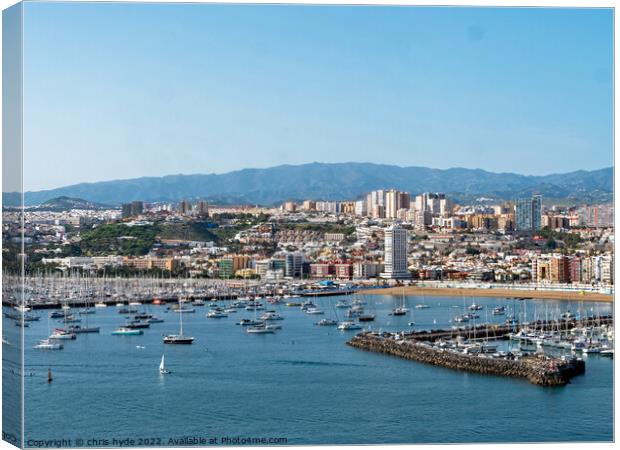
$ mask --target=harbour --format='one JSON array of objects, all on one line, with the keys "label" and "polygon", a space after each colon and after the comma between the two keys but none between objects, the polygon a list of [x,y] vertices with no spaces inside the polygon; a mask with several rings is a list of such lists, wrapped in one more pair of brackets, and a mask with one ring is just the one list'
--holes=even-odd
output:
[{"label": "harbour", "polygon": [[[535,386],[527,377],[496,376],[427,364],[367,351],[345,345],[359,334],[398,334],[404,330],[427,342],[430,331],[468,327],[452,321],[475,304],[483,308],[475,312],[485,318],[475,325],[480,336],[466,335],[469,345],[487,337],[478,327],[487,320],[495,327],[504,327],[508,315],[533,324],[544,319],[544,313],[572,311],[588,327],[585,317],[595,317],[595,325],[603,326],[613,312],[610,304],[547,300],[514,301],[503,298],[477,298],[350,295],[344,297],[261,299],[259,310],[240,306],[222,318],[208,318],[207,313],[218,308],[231,309],[236,300],[211,302],[191,307],[195,313],[175,313],[175,303],[134,305],[136,312],[119,314],[120,307],[93,308],[96,313],[80,316],[101,329],[99,333],[78,334],[76,339],[58,341],[65,347],[57,352],[32,348],[41,340],[49,337],[49,327],[64,326],[63,318],[47,319],[50,311],[31,311],[42,316],[25,329],[26,372],[33,375],[23,379],[30,394],[25,403],[27,436],[49,439],[57,438],[63,417],[77,407],[83,412],[76,420],[77,426],[89,428],[94,438],[106,439],[114,430],[130,433],[137,428],[156,436],[178,424],[187,434],[236,433],[241,428],[252,437],[283,436],[292,444],[326,442],[349,443],[391,442],[463,442],[463,436],[474,443],[498,440],[496,430],[510,421],[511,425],[500,437],[500,441],[524,441],[612,440],[611,426],[592,418],[612,413],[612,360],[597,354],[574,354],[585,362],[586,373],[572,377],[568,385],[552,387]],[[162,319],[135,335],[118,336],[111,333],[136,315],[145,314]],[[283,319],[269,322],[281,326],[271,333],[253,335],[246,332],[247,326],[238,325],[243,319],[260,322],[262,315],[271,311]],[[192,345],[165,346],[163,336],[178,332],[181,315],[185,334],[194,338]],[[535,355],[537,346],[501,338],[497,352],[528,346]],[[316,326],[323,319],[360,324],[362,329],[341,330],[334,326]],[[7,326],[5,352],[8,356],[21,328]],[[349,315],[355,303],[375,320],[364,323]],[[440,420],[436,432],[417,424],[430,415]],[[541,431],[561,422],[563,433]],[[572,354],[571,350],[547,349],[549,355]],[[499,306],[505,307],[505,315],[490,314]],[[407,312],[401,316],[391,314],[404,305]],[[163,354],[167,374],[159,373]],[[48,367],[53,371],[53,382],[47,383]],[[482,411],[475,406],[482,400],[486,406]],[[446,336],[436,336],[436,342],[449,340]],[[535,418],[540,428],[527,425]],[[113,399],[102,393],[114,391]],[[5,326],[14,320],[4,317]],[[408,416],[406,424],[398,418]],[[450,408],[458,400],[459,408]],[[585,418],[583,408],[591,412]]]}]

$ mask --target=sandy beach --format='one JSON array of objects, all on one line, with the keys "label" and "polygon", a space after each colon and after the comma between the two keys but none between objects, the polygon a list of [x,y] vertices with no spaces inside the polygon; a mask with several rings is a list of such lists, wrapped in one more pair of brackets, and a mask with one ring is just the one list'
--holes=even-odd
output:
[{"label": "sandy beach", "polygon": [[571,292],[544,290],[489,289],[463,288],[443,288],[406,286],[404,287],[395,287],[380,289],[369,289],[360,291],[361,294],[370,295],[401,295],[403,292],[408,295],[449,296],[461,296],[498,297],[519,298],[521,297],[543,299],[555,299],[585,301],[609,302],[613,302],[613,295],[581,291]]}]

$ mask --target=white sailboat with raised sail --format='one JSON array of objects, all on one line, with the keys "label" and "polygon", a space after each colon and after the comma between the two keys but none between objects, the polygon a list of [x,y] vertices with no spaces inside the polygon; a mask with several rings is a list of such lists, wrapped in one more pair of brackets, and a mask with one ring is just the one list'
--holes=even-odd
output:
[{"label": "white sailboat with raised sail", "polygon": [[160,361],[159,370],[160,374],[165,375],[165,374],[169,374],[171,373],[165,366],[165,358],[164,354],[162,354],[161,363]]}]

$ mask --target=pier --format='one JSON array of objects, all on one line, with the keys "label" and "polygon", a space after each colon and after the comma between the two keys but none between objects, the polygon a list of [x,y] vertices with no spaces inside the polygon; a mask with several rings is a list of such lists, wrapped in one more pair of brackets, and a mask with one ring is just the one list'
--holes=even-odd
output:
[{"label": "pier", "polygon": [[365,332],[354,337],[346,344],[358,349],[386,354],[406,359],[462,371],[491,375],[523,378],[538,386],[561,386],[569,383],[570,378],[585,372],[585,364],[583,360],[573,358],[567,359],[556,358],[540,355],[526,356],[519,358],[496,358],[491,356],[468,354],[435,347],[430,344],[413,339],[408,339],[397,333],[377,333]]}]

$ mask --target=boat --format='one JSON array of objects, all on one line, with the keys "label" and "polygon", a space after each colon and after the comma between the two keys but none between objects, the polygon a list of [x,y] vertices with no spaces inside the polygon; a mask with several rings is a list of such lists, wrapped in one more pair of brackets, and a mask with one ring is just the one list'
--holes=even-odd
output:
[{"label": "boat", "polygon": [[196,310],[193,308],[172,308],[172,311],[178,313],[182,314],[183,313],[195,313]]},{"label": "boat", "polygon": [[601,349],[600,354],[600,356],[609,357],[613,358],[614,356],[614,349],[612,348],[608,348],[606,349]]},{"label": "boat", "polygon": [[253,326],[246,328],[246,333],[251,334],[273,334],[275,331],[275,329],[271,327],[268,327],[264,325],[256,325],[258,326]]},{"label": "boat", "polygon": [[503,306],[498,306],[492,310],[492,315],[504,315],[505,313],[505,307]]},{"label": "boat", "polygon": [[43,350],[61,350],[65,347],[62,345],[64,344],[51,342],[49,339],[44,339],[40,341],[32,348],[36,349]]},{"label": "boat", "polygon": [[78,334],[89,333],[99,333],[100,331],[100,327],[81,327],[80,325],[76,325],[68,328],[68,331],[74,333]]},{"label": "boat", "polygon": [[179,345],[189,345],[193,343],[195,337],[184,336],[183,331],[183,321],[182,317],[184,312],[181,306],[180,301],[178,310],[179,314],[179,323],[180,327],[179,330],[179,334],[171,334],[164,336],[163,341],[164,344]]},{"label": "boat", "polygon": [[197,299],[192,302],[193,307],[194,306],[204,306],[205,304],[205,302],[204,301],[200,299]]},{"label": "boat", "polygon": [[246,326],[253,326],[260,325],[262,322],[256,320],[248,319],[241,319],[240,322],[237,323],[237,325]]},{"label": "boat", "polygon": [[362,329],[362,326],[357,323],[350,321],[343,321],[338,325],[338,329],[343,330],[355,330]]},{"label": "boat", "polygon": [[106,308],[107,306],[107,304],[102,302],[97,302],[99,303],[95,303],[94,306],[96,308]]},{"label": "boat", "polygon": [[137,301],[131,301],[133,302],[129,302],[129,306],[141,306],[142,304],[141,302]]},{"label": "boat", "polygon": [[126,327],[119,327],[119,328],[115,330],[110,334],[115,335],[126,335],[130,336],[137,335],[141,335],[143,334],[143,330],[139,329],[134,329]]},{"label": "boat", "polygon": [[206,315],[206,317],[211,318],[225,318],[229,316],[224,312],[220,310],[216,309],[212,310],[210,310]]},{"label": "boat", "polygon": [[305,314],[314,315],[323,315],[324,313],[323,311],[315,307],[314,308],[310,308],[305,311],[307,313]]},{"label": "boat", "polygon": [[49,337],[49,339],[62,340],[72,340],[76,339],[76,334],[65,330],[60,329],[56,329]]},{"label": "boat", "polygon": [[469,306],[469,310],[471,311],[482,310],[483,308],[483,306],[475,303],[473,303]]},{"label": "boat", "polygon": [[164,356],[162,353],[161,363],[160,361],[159,370],[160,374],[164,375],[165,374],[170,374],[171,372],[165,367],[165,363]]},{"label": "boat", "polygon": [[394,308],[390,314],[393,316],[403,316],[407,314],[409,310],[406,308],[400,307],[396,307],[398,308]]},{"label": "boat", "polygon": [[238,312],[237,311],[237,309],[233,307],[229,307],[229,308],[224,309],[224,312],[229,314],[234,313]]},{"label": "boat", "polygon": [[269,321],[281,320],[285,319],[274,311],[267,311],[260,316],[261,321]]},{"label": "boat", "polygon": [[361,322],[365,322],[374,321],[375,319],[375,315],[371,314],[363,314],[359,316],[358,319]]},{"label": "boat", "polygon": [[343,309],[352,307],[351,306],[351,305],[348,301],[344,300],[343,300],[336,302],[335,307],[338,308]]},{"label": "boat", "polygon": [[78,314],[81,315],[91,314],[95,314],[95,312],[94,310],[89,308],[85,308],[78,311]]},{"label": "boat", "polygon": [[163,323],[164,321],[165,320],[160,318],[154,317],[152,317],[146,320],[146,322],[150,324],[159,323]]},{"label": "boat", "polygon": [[146,322],[138,321],[132,321],[124,326],[127,328],[132,329],[143,329],[148,328],[150,327],[150,323]]},{"label": "boat", "polygon": [[54,311],[49,314],[50,319],[51,318],[63,318],[65,317],[65,313],[61,311]]},{"label": "boat", "polygon": [[333,319],[325,318],[315,323],[315,325],[324,326],[334,326],[338,325],[338,321]]},{"label": "boat", "polygon": [[285,304],[287,305],[285,306],[290,307],[300,307],[302,304],[299,302],[289,302]]},{"label": "boat", "polygon": [[430,306],[426,304],[419,304],[415,305],[415,308],[418,309],[426,309],[430,308]]}]

